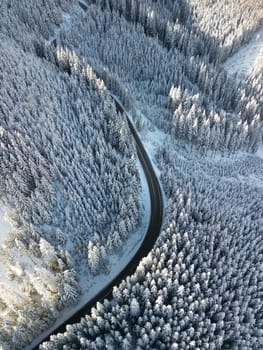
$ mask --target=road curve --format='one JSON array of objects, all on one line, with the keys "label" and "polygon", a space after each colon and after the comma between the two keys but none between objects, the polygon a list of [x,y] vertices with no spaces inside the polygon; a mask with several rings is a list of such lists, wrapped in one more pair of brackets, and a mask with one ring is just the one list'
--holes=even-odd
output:
[{"label": "road curve", "polygon": [[[162,194],[158,180],[150,160],[135,129],[134,128],[127,114],[119,102],[114,99],[117,111],[125,115],[127,119],[129,127],[132,133],[136,143],[136,147],[139,159],[141,163],[148,183],[151,203],[151,213],[149,225],[144,239],[139,249],[135,255],[122,271],[94,297],[77,312],[47,336],[41,343],[49,340],[50,336],[58,333],[62,333],[66,331],[66,325],[80,322],[80,319],[90,312],[92,307],[94,307],[98,301],[103,301],[104,298],[112,299],[112,288],[117,285],[127,276],[134,273],[141,259],[149,253],[157,239],[160,233],[163,216],[163,203]],[[38,349],[40,344],[39,344],[33,349]]]}]

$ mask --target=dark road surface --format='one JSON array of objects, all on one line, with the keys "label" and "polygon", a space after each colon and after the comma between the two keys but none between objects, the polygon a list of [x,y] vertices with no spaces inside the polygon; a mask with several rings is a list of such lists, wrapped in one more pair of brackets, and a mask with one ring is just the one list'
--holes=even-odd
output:
[{"label": "dark road surface", "polygon": [[[118,285],[127,276],[134,273],[141,259],[149,253],[158,237],[160,233],[163,215],[163,204],[162,195],[159,183],[147,154],[142,144],[138,135],[124,110],[117,100],[115,100],[117,110],[125,115],[128,121],[128,124],[135,140],[138,156],[144,170],[147,180],[149,188],[151,203],[151,213],[149,225],[144,239],[139,249],[133,258],[119,274],[80,310],[53,331],[41,342],[48,341],[51,335],[65,332],[67,324],[79,323],[81,318],[90,313],[92,307],[94,307],[98,301],[103,301],[104,298],[111,299],[112,297],[112,291],[113,287]],[[40,344],[39,344],[33,349],[38,349]]]}]

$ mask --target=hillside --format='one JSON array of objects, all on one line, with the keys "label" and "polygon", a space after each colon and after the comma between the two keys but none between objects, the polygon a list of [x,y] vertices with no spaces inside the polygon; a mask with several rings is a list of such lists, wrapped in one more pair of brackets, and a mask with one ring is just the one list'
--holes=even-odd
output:
[{"label": "hillside", "polygon": [[103,278],[125,259],[129,262],[133,236],[136,230],[142,235],[145,222],[145,185],[141,172],[134,140],[125,117],[117,110],[114,99],[119,101],[137,130],[162,187],[165,207],[162,230],[151,252],[143,258],[136,270],[113,288],[111,299],[100,300],[80,322],[68,325],[65,333],[54,335],[40,346],[41,350],[62,349],[134,349],[138,350],[229,349],[256,350],[263,341],[262,285],[263,169],[262,151],[263,137],[263,61],[259,49],[263,17],[263,6],[260,0],[217,1],[207,0],[145,0],[98,0],[83,2],[60,0],[42,0],[35,6],[33,0],[5,0],[1,2],[0,37],[1,90],[0,169],[0,274],[0,346],[4,349],[20,349],[31,343],[36,337],[62,318],[61,314],[76,306],[85,293],[83,286]]},{"label": "hillside", "polygon": [[[91,67],[83,65],[81,74],[65,71],[63,61],[56,63],[39,58],[39,45],[35,52],[28,39],[41,37],[40,22],[35,26],[28,26],[26,14],[31,8],[26,6],[22,12],[16,12],[15,3],[9,7],[10,24],[18,16],[27,29],[18,34],[21,22],[16,23],[17,27],[11,26],[12,31],[5,32],[7,17],[3,16],[0,49],[1,82],[0,101],[1,119],[0,146],[0,176],[1,214],[5,213],[9,224],[4,226],[4,219],[1,215],[1,245],[0,264],[1,278],[0,289],[1,311],[1,345],[3,349],[20,348],[32,341],[34,337],[48,328],[59,315],[60,311],[76,304],[84,291],[81,287],[91,284],[96,275],[109,272],[111,267],[110,257],[118,252],[120,256],[124,244],[137,227],[141,219],[140,177],[137,165],[136,149],[125,118],[116,111],[115,105],[103,82],[96,75]],[[10,16],[11,8],[15,12]],[[79,70],[82,64],[79,60]]]}]

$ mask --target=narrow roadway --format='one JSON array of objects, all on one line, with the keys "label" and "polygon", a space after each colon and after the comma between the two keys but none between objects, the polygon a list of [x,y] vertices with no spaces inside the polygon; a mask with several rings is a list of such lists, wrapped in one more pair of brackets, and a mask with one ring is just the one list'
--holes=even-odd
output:
[{"label": "narrow roadway", "polygon": [[[98,301],[102,302],[104,298],[112,299],[112,290],[114,286],[116,286],[129,275],[134,273],[141,259],[149,253],[157,239],[160,233],[163,215],[163,204],[162,195],[159,183],[150,160],[135,129],[129,119],[128,115],[118,101],[116,99],[115,102],[117,111],[125,115],[127,119],[129,127],[132,133],[136,143],[136,147],[139,159],[142,165],[148,183],[151,203],[151,213],[149,225],[144,239],[139,249],[135,255],[122,271],[110,282],[94,297],[77,312],[51,333],[41,342],[49,340],[50,336],[58,333],[62,333],[66,331],[66,325],[80,322],[81,318],[90,313],[92,307],[94,307]],[[38,349],[40,344],[39,344],[33,349]]]}]

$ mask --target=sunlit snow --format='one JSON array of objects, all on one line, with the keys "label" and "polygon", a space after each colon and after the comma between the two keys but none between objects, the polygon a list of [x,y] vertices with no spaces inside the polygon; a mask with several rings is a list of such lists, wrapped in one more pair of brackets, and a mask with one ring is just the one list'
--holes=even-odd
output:
[{"label": "sunlit snow", "polygon": [[0,208],[0,244],[5,240],[7,235],[11,228],[5,217],[5,215],[4,211]]}]

